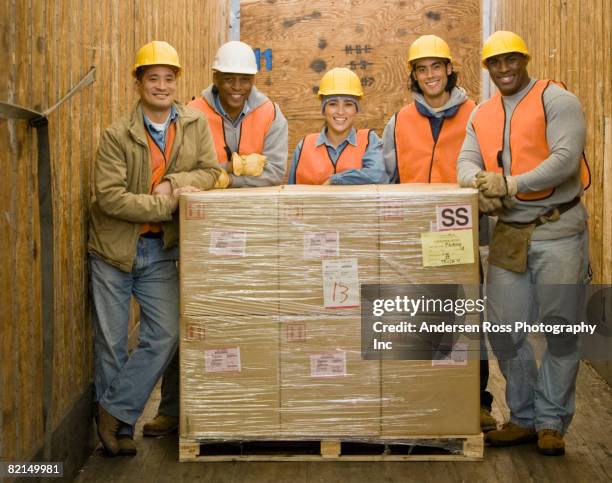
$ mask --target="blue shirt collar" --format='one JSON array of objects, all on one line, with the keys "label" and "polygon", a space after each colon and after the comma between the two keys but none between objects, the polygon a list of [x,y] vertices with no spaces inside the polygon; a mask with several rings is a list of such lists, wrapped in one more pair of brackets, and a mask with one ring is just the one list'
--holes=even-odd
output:
[{"label": "blue shirt collar", "polygon": [[[317,147],[324,144],[329,147],[336,149],[336,148],[328,139],[326,133],[327,128],[323,127],[316,141],[315,146]],[[346,138],[339,146],[347,142],[355,146],[357,146],[356,132],[355,128],[351,128]]]},{"label": "blue shirt collar", "polygon": [[174,103],[171,107],[171,111],[169,116],[165,122],[163,131],[158,131],[153,125],[150,119],[143,112],[143,116],[145,125],[150,132],[165,132],[169,125],[173,122],[178,118],[178,112]]},{"label": "blue shirt collar", "polygon": [[168,126],[178,118],[178,112],[174,104],[171,106],[171,110],[170,114],[165,122],[162,130],[158,130],[152,123],[148,117],[143,113],[144,124],[149,134],[154,141],[163,152],[165,150],[166,142],[166,134]]}]

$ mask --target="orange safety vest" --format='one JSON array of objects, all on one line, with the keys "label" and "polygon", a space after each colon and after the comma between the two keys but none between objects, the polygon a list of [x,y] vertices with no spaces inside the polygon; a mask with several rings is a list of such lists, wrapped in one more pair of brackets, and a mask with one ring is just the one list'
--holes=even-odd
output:
[{"label": "orange safety vest", "polygon": [[396,155],[400,183],[457,183],[456,164],[465,136],[466,128],[470,115],[476,104],[471,100],[466,100],[459,108],[455,115],[443,120],[437,141],[434,142],[429,119],[418,112],[414,102],[402,108],[397,114],[394,133],[395,137]]},{"label": "orange safety vest", "polygon": [[[176,133],[176,122],[171,122],[167,129],[165,149],[163,153],[152,137],[147,128],[145,129],[151,160],[152,175],[151,180],[151,184],[149,192],[152,193],[153,189],[158,185],[166,171],[166,164],[170,157],[171,152]],[[161,223],[144,223],[141,227],[141,233],[152,232],[156,233],[161,231]]]},{"label": "orange safety vest", "polygon": [[[238,150],[238,154],[250,154],[254,153],[263,154],[265,136],[268,132],[272,123],[275,119],[276,113],[275,107],[272,101],[268,100],[250,112],[244,118],[240,126],[240,136]],[[206,100],[201,97],[197,97],[188,103],[188,106],[193,107],[201,111],[206,115],[213,137],[219,163],[224,164],[231,161],[231,151],[227,146],[223,124],[223,117],[210,106]]]},{"label": "orange safety vest", "polygon": [[[547,80],[537,80],[526,95],[522,98],[514,109],[510,123],[510,150],[511,156],[510,175],[519,175],[533,170],[550,155],[550,149],[546,137],[547,120],[543,100],[544,92],[553,81]],[[501,96],[499,93],[481,105],[473,118],[473,125],[484,161],[486,170],[501,173],[503,168],[502,161],[502,155],[504,147],[504,132],[506,113]],[[524,201],[541,200],[549,197],[555,192],[555,187],[537,192],[516,194],[517,199]],[[580,169],[581,181],[585,190],[590,184],[590,172],[583,152]]]},{"label": "orange safety vest", "polygon": [[335,164],[330,157],[325,143],[318,146],[315,145],[320,133],[313,133],[308,135],[304,138],[301,151],[297,161],[296,172],[296,184],[302,184],[321,185],[326,181],[334,174],[343,172],[352,169],[362,169],[362,159],[368,147],[370,130],[366,129],[361,129],[357,131],[357,146],[347,143],[340,154]]}]

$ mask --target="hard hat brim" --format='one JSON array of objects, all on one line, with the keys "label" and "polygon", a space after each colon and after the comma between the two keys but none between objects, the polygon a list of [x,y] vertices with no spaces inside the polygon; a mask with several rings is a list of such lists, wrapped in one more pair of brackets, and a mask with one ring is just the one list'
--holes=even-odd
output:
[{"label": "hard hat brim", "polygon": [[529,62],[531,57],[530,57],[529,53],[523,52],[517,50],[511,49],[507,49],[509,50],[497,52],[488,56],[487,57],[482,59],[482,66],[486,69],[488,69],[487,62],[490,59],[497,56],[511,53],[515,53],[520,54],[527,58],[528,63]]},{"label": "hard hat brim", "polygon": [[132,71],[132,74],[135,78],[139,68],[151,67],[158,66],[165,66],[170,68],[174,70],[177,77],[181,74],[183,68],[179,65],[163,63],[153,63],[149,64],[135,65]]},{"label": "hard hat brim", "polygon": [[254,75],[258,73],[257,69],[244,68],[244,69],[232,67],[231,69],[215,66],[214,65],[212,69],[214,73],[215,72],[230,74],[243,74]]}]

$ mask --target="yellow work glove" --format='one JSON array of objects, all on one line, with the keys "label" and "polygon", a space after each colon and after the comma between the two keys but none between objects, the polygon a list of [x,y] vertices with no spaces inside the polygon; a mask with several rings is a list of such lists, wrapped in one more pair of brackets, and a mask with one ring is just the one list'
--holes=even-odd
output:
[{"label": "yellow work glove", "polygon": [[223,189],[227,188],[230,184],[230,178],[226,170],[225,170],[221,168],[220,170],[221,172],[214,185],[213,188],[218,189]]},{"label": "yellow work glove", "polygon": [[517,183],[514,177],[510,176],[504,176],[501,174],[488,171],[479,171],[476,176],[476,186],[486,197],[493,197],[514,196],[517,192]]},{"label": "yellow work glove", "polygon": [[257,153],[242,155],[234,152],[232,155],[232,170],[234,175],[239,176],[259,176],[262,174],[265,165],[266,157]]},{"label": "yellow work glove", "polygon": [[478,199],[478,206],[479,212],[489,215],[497,214],[502,211],[502,199],[498,197],[490,197],[486,196],[481,192],[479,190]]}]

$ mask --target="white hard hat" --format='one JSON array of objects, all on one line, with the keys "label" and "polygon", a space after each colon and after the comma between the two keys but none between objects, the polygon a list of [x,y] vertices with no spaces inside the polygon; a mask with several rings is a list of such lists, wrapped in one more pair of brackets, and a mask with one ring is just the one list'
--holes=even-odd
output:
[{"label": "white hard hat", "polygon": [[239,41],[231,41],[224,44],[218,49],[213,62],[212,69],[219,72],[229,73],[256,74],[258,70],[255,55],[253,49],[246,43]]}]

